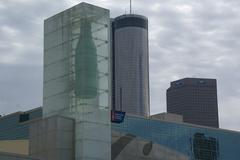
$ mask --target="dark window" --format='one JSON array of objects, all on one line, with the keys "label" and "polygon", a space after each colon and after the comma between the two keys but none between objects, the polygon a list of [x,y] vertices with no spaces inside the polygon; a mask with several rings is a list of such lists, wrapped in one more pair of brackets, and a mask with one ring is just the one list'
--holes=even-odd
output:
[{"label": "dark window", "polygon": [[30,119],[29,114],[25,113],[24,114],[20,114],[19,119],[20,124],[21,122],[25,122],[29,120]]},{"label": "dark window", "polygon": [[138,17],[124,17],[126,18],[116,19],[114,22],[114,29],[117,29],[127,27],[139,27],[143,28],[148,29],[148,21],[142,18]]},{"label": "dark window", "polygon": [[177,86],[182,86],[183,84],[183,82],[179,81],[178,81],[174,84]]},{"label": "dark window", "polygon": [[202,85],[207,83],[203,80],[199,80],[199,84],[203,84]]},{"label": "dark window", "polygon": [[201,133],[197,133],[194,135],[193,142],[193,150],[194,156],[196,160],[218,160],[219,152],[218,142],[216,138],[211,137],[207,137],[203,134]]}]

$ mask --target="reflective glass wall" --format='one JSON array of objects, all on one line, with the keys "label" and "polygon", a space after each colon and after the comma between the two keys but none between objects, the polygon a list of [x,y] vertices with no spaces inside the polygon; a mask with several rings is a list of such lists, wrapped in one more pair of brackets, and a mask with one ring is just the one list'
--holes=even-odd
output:
[{"label": "reflective glass wall", "polygon": [[110,159],[111,149],[110,105],[111,88],[110,85],[110,76],[109,35],[110,19],[108,10],[85,3],[82,3],[45,20],[44,27],[44,82],[43,117],[48,117],[54,115],[62,115],[76,119],[75,138],[76,145],[75,148],[76,160],[89,159]]},{"label": "reflective glass wall", "polygon": [[236,132],[227,130],[203,127],[194,125],[179,123],[175,123],[131,116],[127,116],[123,124],[112,124],[112,160],[127,160],[135,157],[135,159],[156,160],[162,159],[167,160],[235,160],[239,159],[240,155],[239,149],[240,145],[240,132]]}]

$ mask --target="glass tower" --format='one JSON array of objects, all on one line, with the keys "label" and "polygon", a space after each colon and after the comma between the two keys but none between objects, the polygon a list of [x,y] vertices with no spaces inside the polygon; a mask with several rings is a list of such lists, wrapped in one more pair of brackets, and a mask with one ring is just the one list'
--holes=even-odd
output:
[{"label": "glass tower", "polygon": [[110,23],[109,10],[84,3],[79,4],[45,20],[44,27],[44,73],[43,106],[43,117],[49,117],[55,115],[60,115],[75,119],[75,160],[98,159],[111,159],[111,138],[110,115],[111,94],[110,79],[110,62],[109,53],[110,49],[109,42],[109,29]]},{"label": "glass tower", "polygon": [[144,16],[132,14],[127,14],[115,18],[112,23],[112,74],[113,94],[112,98],[113,110],[120,110],[130,114],[144,116],[149,116],[150,112],[149,101],[149,58],[148,35],[148,19]]}]

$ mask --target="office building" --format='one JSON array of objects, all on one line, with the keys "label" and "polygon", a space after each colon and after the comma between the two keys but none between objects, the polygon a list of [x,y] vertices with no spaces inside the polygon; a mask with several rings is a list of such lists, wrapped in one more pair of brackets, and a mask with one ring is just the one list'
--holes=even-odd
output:
[{"label": "office building", "polygon": [[[239,148],[240,144],[240,132],[209,127],[180,122],[175,122],[148,117],[133,116],[127,115],[122,123],[111,123],[111,160],[133,160],[137,159],[152,160],[157,160],[161,159],[168,160],[218,160],[236,160],[236,158],[240,156]],[[42,117],[42,108],[38,108],[34,110],[25,112],[32,116],[32,118],[22,123],[12,120],[21,118],[19,114],[12,114],[0,118],[0,126],[4,128],[0,133],[0,144],[3,142],[17,140],[26,140],[30,145],[30,152],[35,148],[31,143],[35,141],[35,138],[32,140],[32,133],[37,133],[36,131],[43,128],[54,131],[52,133],[58,133],[56,131],[60,128],[60,132],[56,135],[61,135],[57,137],[53,136],[49,136],[48,149],[54,142],[59,148],[62,153],[56,152],[63,157],[67,155],[61,154],[66,152],[62,149],[72,146],[72,140],[75,138],[68,135],[72,135],[73,124],[71,119],[57,116],[55,116],[48,118],[42,122],[40,120]],[[24,157],[24,159],[33,159],[26,155],[22,156],[12,153],[13,148],[9,148],[7,152],[11,153],[3,153],[2,151],[4,148],[0,145],[0,157],[4,157],[6,160],[17,160],[10,157]],[[45,144],[44,140],[36,149],[41,150],[41,146]],[[28,146],[22,146],[24,150],[29,150]],[[17,135],[15,130],[22,130]],[[99,130],[93,130],[93,132],[99,133]],[[8,127],[11,122],[13,127]],[[94,148],[89,148],[90,153]],[[41,135],[33,137],[41,138]],[[38,129],[31,130],[36,126]],[[71,134],[65,134],[64,132],[67,132]],[[46,151],[46,153],[53,153]]]},{"label": "office building", "polygon": [[132,14],[127,14],[115,18],[112,22],[112,72],[113,78],[112,82],[113,86],[113,93],[112,102],[114,110],[119,110],[124,111],[131,114],[145,116],[149,116],[149,60],[148,37],[148,21],[146,17],[138,15]]},{"label": "office building", "polygon": [[172,82],[171,81],[171,86],[167,90],[167,112],[182,115],[183,117],[183,121],[189,123],[207,126],[219,128],[218,112],[217,89],[217,83],[215,79],[192,78],[185,78]]}]

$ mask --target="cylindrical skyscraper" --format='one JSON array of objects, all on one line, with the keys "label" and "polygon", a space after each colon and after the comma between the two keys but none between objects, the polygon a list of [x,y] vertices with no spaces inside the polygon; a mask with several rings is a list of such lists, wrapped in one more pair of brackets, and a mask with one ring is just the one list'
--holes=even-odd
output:
[{"label": "cylindrical skyscraper", "polygon": [[120,16],[114,19],[112,23],[112,56],[113,62],[112,66],[113,70],[113,96],[112,100],[113,106],[113,110],[121,110],[131,114],[139,115],[144,116],[149,116],[149,65],[148,32],[148,20],[145,16],[131,14]]}]

